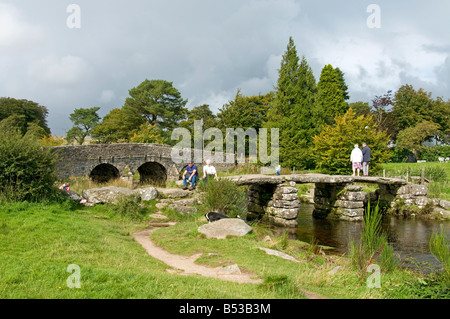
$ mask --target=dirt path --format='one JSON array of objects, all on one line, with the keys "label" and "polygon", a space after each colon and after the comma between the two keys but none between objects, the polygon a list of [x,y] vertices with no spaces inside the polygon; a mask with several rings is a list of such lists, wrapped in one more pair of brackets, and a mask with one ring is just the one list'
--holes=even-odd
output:
[{"label": "dirt path", "polygon": [[[190,257],[183,256],[171,253],[156,245],[150,238],[150,234],[158,228],[152,228],[154,229],[149,229],[133,234],[134,239],[140,244],[142,245],[149,255],[163,262],[169,266],[183,272],[180,275],[191,275],[195,274],[207,277],[216,278],[218,279],[240,283],[249,283],[258,284],[264,282],[253,274],[248,274],[244,273],[238,274],[223,274],[219,272],[224,268],[220,267],[213,268],[200,265],[194,263],[203,253],[196,254]],[[307,299],[327,299],[317,294],[303,289],[302,291]],[[177,272],[169,269],[166,271],[173,273]],[[169,224],[164,224],[165,227],[170,226]]]},{"label": "dirt path", "polygon": [[199,258],[202,254],[198,254],[188,257],[170,253],[155,244],[150,238],[150,234],[158,228],[154,228],[152,229],[146,230],[133,234],[134,239],[144,247],[148,254],[155,258],[160,260],[173,268],[183,271],[182,275],[188,275],[197,274],[202,276],[240,283],[253,283],[255,284],[264,282],[260,279],[254,278],[254,275],[242,273],[240,274],[223,274],[219,272],[224,268],[220,267],[213,268],[195,264],[194,261]]}]

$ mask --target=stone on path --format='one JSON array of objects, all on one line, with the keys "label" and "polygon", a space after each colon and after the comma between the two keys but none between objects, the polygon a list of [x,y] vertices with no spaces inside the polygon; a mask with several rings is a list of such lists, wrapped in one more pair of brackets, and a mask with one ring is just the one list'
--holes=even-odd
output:
[{"label": "stone on path", "polygon": [[232,265],[224,267],[218,271],[218,274],[224,275],[222,274],[231,275],[241,275],[241,273],[240,269],[237,264],[233,264],[235,265]]},{"label": "stone on path", "polygon": [[264,251],[269,255],[273,255],[284,259],[287,260],[297,262],[301,262],[299,261],[293,257],[282,252],[275,250],[261,247],[257,247],[260,249]]},{"label": "stone on path", "polygon": [[222,219],[211,223],[205,224],[199,227],[198,230],[200,233],[205,234],[207,238],[225,239],[229,235],[241,237],[245,235],[250,232],[252,228],[242,220],[238,218],[228,218],[226,219]]}]

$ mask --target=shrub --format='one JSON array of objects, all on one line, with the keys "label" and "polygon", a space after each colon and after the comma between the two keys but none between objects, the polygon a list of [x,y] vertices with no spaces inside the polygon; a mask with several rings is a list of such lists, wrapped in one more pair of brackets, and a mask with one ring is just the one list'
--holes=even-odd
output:
[{"label": "shrub", "polygon": [[240,215],[240,217],[244,217],[247,212],[247,207],[246,192],[242,189],[237,187],[233,181],[222,179],[218,181],[214,179],[209,179],[207,183],[199,182],[199,189],[201,192],[201,200],[205,208],[209,211],[213,211],[228,215],[228,216],[233,217]]},{"label": "shrub", "polygon": [[146,211],[146,207],[140,204],[140,196],[136,194],[135,195],[127,196],[123,195],[118,198],[116,203],[110,204],[113,210],[118,214],[122,216],[132,218],[130,219],[139,221],[144,218],[144,214]]},{"label": "shrub", "polygon": [[24,200],[35,201],[48,198],[54,195],[55,191],[55,183],[57,178],[54,169],[56,160],[50,149],[42,147],[39,140],[29,134],[22,135],[18,132],[13,130],[7,131],[2,130],[0,133],[0,196],[9,200],[13,200],[20,201]]},{"label": "shrub", "polygon": [[427,147],[423,147],[420,152],[419,159],[428,161],[429,162],[438,161],[439,157],[443,157],[445,158],[450,157],[450,145],[435,145],[437,146]]}]

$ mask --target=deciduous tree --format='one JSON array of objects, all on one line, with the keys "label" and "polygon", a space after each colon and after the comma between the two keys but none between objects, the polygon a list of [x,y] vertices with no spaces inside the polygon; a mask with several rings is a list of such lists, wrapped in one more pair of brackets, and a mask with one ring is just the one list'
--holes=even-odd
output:
[{"label": "deciduous tree", "polygon": [[324,125],[322,132],[313,138],[314,147],[313,152],[316,161],[317,167],[326,173],[335,174],[350,174],[352,170],[350,159],[350,155],[354,145],[366,142],[371,149],[371,171],[375,171],[379,168],[379,164],[386,162],[390,158],[390,153],[387,146],[389,141],[389,137],[384,131],[378,131],[371,115],[367,116],[361,115],[356,117],[356,113],[350,108],[345,114],[336,116],[334,125]]},{"label": "deciduous tree", "polygon": [[97,112],[100,108],[98,107],[94,107],[90,108],[81,108],[75,109],[73,113],[69,116],[74,125],[67,133],[67,140],[70,144],[74,139],[79,145],[83,144],[87,136],[91,135],[92,131],[96,126],[101,119]]}]

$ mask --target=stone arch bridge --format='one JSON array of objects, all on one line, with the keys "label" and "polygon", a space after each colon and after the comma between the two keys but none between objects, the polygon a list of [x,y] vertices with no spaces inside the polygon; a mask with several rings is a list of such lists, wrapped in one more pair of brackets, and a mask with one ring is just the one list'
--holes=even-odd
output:
[{"label": "stone arch bridge", "polygon": [[[113,178],[118,178],[139,172],[141,182],[164,182],[173,180],[175,181],[180,179],[180,174],[184,168],[189,163],[185,162],[177,163],[172,159],[172,146],[167,145],[140,143],[124,143],[122,144],[95,144],[76,146],[61,146],[53,148],[53,152],[57,155],[58,160],[56,166],[57,173],[60,179],[66,179],[72,176],[88,176],[96,181],[103,182]],[[217,170],[222,170],[234,167],[234,163],[230,164],[222,163],[213,163]],[[203,163],[195,163],[198,166]],[[191,153],[193,158],[193,150]]]}]

